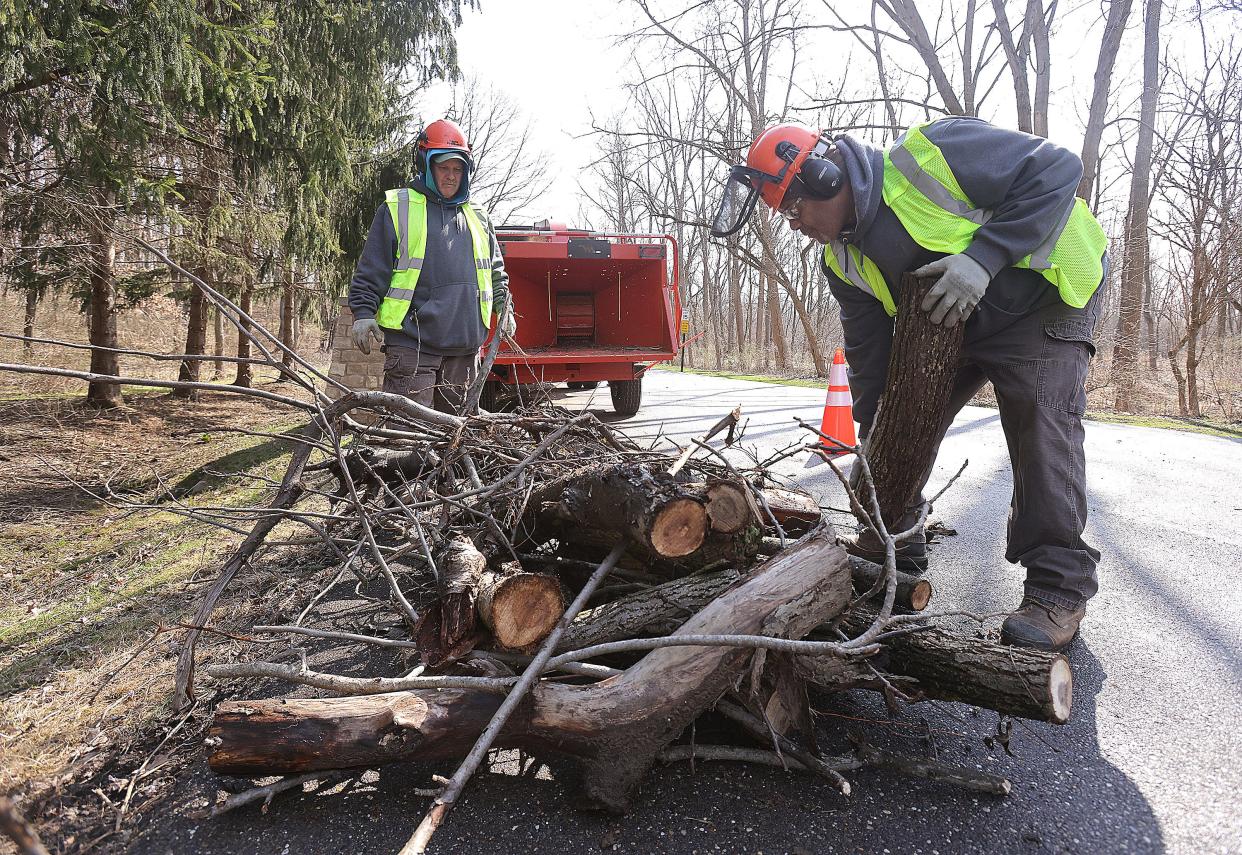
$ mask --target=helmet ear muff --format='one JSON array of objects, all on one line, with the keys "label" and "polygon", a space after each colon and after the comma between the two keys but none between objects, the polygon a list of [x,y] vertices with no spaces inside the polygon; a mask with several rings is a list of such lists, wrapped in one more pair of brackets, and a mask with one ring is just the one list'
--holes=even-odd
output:
[{"label": "helmet ear muff", "polygon": [[834,197],[841,189],[844,178],[841,168],[835,163],[827,158],[815,157],[810,157],[803,164],[798,174],[798,178],[801,182],[810,196],[821,199],[828,199]]}]

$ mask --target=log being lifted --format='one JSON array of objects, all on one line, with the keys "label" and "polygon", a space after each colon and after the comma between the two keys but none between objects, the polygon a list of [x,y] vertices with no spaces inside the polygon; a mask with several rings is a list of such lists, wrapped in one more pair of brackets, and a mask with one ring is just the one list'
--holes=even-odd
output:
[{"label": "log being lifted", "polygon": [[864,444],[883,518],[891,530],[918,501],[917,491],[932,466],[956,371],[964,324],[944,327],[933,324],[928,313],[922,311],[919,306],[935,280],[923,280],[906,273],[902,281],[886,384],[873,427]]},{"label": "log being lifted", "polygon": [[[656,649],[621,675],[591,685],[575,686],[545,681],[536,686],[502,731],[496,746],[555,750],[579,757],[583,764],[583,790],[590,799],[612,811],[626,808],[633,787],[653,763],[655,756],[703,711],[733,687],[747,671],[753,652],[739,647],[687,646]],[[462,756],[469,748],[501,703],[501,696],[478,691],[430,690],[344,698],[229,701],[219,706],[209,733],[216,747],[209,764],[218,774],[285,775],[327,769],[368,766],[399,760],[434,760]],[[707,602],[677,630],[679,634],[772,634],[796,639],[840,613],[849,600],[850,578],[844,551],[827,528],[758,567],[749,577]]]},{"label": "log being lifted", "polygon": [[540,543],[579,527],[623,536],[659,558],[676,558],[688,555],[700,547],[711,526],[704,499],[660,469],[633,463],[585,467],[542,487],[534,493],[528,503],[527,533]]},{"label": "log being lifted", "polygon": [[[884,640],[885,653],[872,662],[888,674],[908,679],[901,681],[902,689],[917,689],[927,698],[964,702],[1014,716],[1058,724],[1067,722],[1072,707],[1072,673],[1065,656],[1009,646],[940,627],[930,627],[908,634]],[[662,631],[743,578],[737,571],[727,570],[675,580],[607,603],[580,614],[560,642],[561,651]],[[839,661],[798,656],[799,668],[807,679],[825,689],[878,688],[867,668],[843,667]],[[859,606],[845,622],[845,630],[856,636],[869,624],[875,612]]]}]

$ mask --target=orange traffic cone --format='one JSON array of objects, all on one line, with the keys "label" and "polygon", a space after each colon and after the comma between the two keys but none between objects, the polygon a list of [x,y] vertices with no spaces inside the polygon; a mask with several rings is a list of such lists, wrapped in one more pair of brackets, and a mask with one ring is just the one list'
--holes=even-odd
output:
[{"label": "orange traffic cone", "polygon": [[[847,446],[853,446],[857,444],[856,432],[852,414],[852,398],[848,384],[847,367],[842,348],[838,348],[835,352],[829,376],[829,383],[820,431],[824,434]],[[807,462],[808,467],[816,465],[829,458],[851,453],[832,444],[822,443],[820,449],[815,452]]]}]

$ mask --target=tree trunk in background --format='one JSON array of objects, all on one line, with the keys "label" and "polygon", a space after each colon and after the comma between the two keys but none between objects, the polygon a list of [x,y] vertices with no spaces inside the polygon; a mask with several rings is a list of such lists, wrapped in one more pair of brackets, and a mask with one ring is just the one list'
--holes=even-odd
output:
[{"label": "tree trunk in background", "polygon": [[746,340],[745,335],[746,321],[742,302],[739,260],[731,254],[729,258],[729,282],[731,309],[731,313],[733,321],[732,325],[735,335],[733,342],[734,349],[740,353]]},{"label": "tree trunk in background", "polygon": [[1094,85],[1082,150],[1082,159],[1084,170],[1077,192],[1078,196],[1090,202],[1099,164],[1099,149],[1111,87],[1111,79],[1124,30],[1130,14],[1132,0],[1110,0],[1094,80]]},{"label": "tree trunk in background", "polygon": [[[97,348],[117,348],[117,318],[115,268],[115,245],[112,228],[115,221],[112,193],[99,193],[97,210],[89,215],[88,234],[90,243],[89,276],[91,291],[89,342]],[[119,385],[93,381],[88,386],[87,403],[100,408],[113,408],[124,404]],[[91,352],[90,373],[119,376],[119,356],[115,353],[93,348]]]},{"label": "tree trunk in background", "polygon": [[[39,301],[39,293],[33,286],[26,289],[22,336],[28,339],[33,337],[37,308]],[[33,356],[33,344],[28,340],[23,343],[23,357],[29,361]]]},{"label": "tree trunk in background", "polygon": [[[211,304],[206,294],[194,281],[190,280],[187,333],[183,352],[189,356],[205,354],[208,314]],[[208,155],[203,153],[196,171],[196,187],[193,192],[192,203],[194,224],[191,228],[191,234],[200,234],[204,251],[208,245],[207,224],[211,214],[215,178],[209,168],[207,161]],[[203,359],[186,358],[180,364],[178,380],[196,382],[200,380]],[[199,260],[190,271],[201,280],[210,284],[215,280],[206,260]],[[199,391],[191,389],[173,389],[172,396],[188,400],[198,400]]]},{"label": "tree trunk in background", "polygon": [[1015,42],[1012,30],[1004,4],[1006,0],[992,0],[997,32],[1004,50],[1014,86],[1015,104],[1018,130],[1028,133],[1033,133],[1031,98],[1027,70],[1029,55],[1028,39],[1029,35],[1029,27],[1019,41]]},{"label": "tree trunk in background", "polygon": [[224,348],[223,316],[219,306],[213,307],[214,347],[214,354],[217,358],[214,363],[213,380],[219,379],[224,374],[224,361],[218,358],[224,355]]},{"label": "tree trunk in background", "polygon": [[1154,373],[1158,368],[1158,357],[1156,340],[1157,334],[1157,323],[1152,305],[1151,272],[1149,267],[1145,280],[1143,312],[1145,342],[1148,358],[1148,368]]},{"label": "tree trunk in background", "polygon": [[774,276],[768,276],[767,281],[767,293],[768,315],[772,340],[775,349],[776,361],[776,367],[780,370],[785,370],[788,365],[788,347],[785,335],[783,319],[780,306],[779,293]]},{"label": "tree trunk in background", "polygon": [[[243,316],[239,321],[237,355],[238,359],[249,359],[251,355],[251,343],[248,335],[250,328],[248,320]],[[248,388],[252,386],[252,366],[246,362],[238,362],[236,376],[232,385]],[[248,281],[243,284],[238,304],[242,312],[246,315],[250,315],[253,291],[253,284]]]},{"label": "tree trunk in background", "polygon": [[1125,255],[1122,273],[1117,333],[1113,356],[1113,382],[1116,396],[1114,406],[1117,411],[1127,412],[1133,409],[1138,364],[1137,355],[1144,282],[1149,263],[1148,223],[1149,215],[1149,190],[1156,104],[1159,87],[1159,43],[1162,0],[1147,0],[1144,39],[1144,69],[1139,126],[1126,227]]},{"label": "tree trunk in background", "polygon": [[1029,7],[1031,13],[1028,19],[1028,25],[1033,31],[1033,41],[1035,60],[1035,87],[1032,117],[1033,128],[1036,135],[1047,138],[1049,134],[1048,123],[1051,67],[1049,37],[1050,26],[1056,10],[1057,2],[1053,0],[1048,10],[1043,9],[1042,0],[1030,0]]},{"label": "tree trunk in background", "polygon": [[[205,354],[207,321],[210,304],[205,293],[196,284],[191,283],[188,326],[184,352],[188,354]],[[179,365],[178,381],[200,381],[202,360],[186,358]],[[199,396],[198,390],[188,389],[173,389],[172,396],[188,400],[197,400]],[[205,266],[198,266],[193,273],[208,282],[210,274]]]},{"label": "tree trunk in background", "polygon": [[[282,344],[288,349],[282,356],[282,367],[291,371],[293,366],[291,351],[295,350],[296,345],[294,339],[294,319],[296,302],[295,277],[292,259],[285,264],[281,266],[282,276],[282,287],[280,303],[279,337]],[[277,381],[284,380],[286,375],[282,374]]]},{"label": "tree trunk in background", "polygon": [[[1195,418],[1202,418],[1199,396],[1197,377],[1197,367],[1199,363],[1199,353],[1198,349],[1199,329],[1196,325],[1189,330],[1186,351],[1186,374],[1185,379],[1188,416]],[[1193,323],[1198,323],[1197,317]]]}]

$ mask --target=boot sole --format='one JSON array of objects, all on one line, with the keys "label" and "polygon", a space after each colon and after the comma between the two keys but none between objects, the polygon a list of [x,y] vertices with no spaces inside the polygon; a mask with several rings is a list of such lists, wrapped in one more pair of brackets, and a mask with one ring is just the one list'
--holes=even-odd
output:
[{"label": "boot sole", "polygon": [[1078,635],[1077,631],[1070,639],[1058,646],[1033,643],[1028,640],[1016,637],[1006,632],[1002,628],[1001,637],[1001,643],[1010,646],[1018,647],[1052,653],[1061,653],[1071,645]]}]

